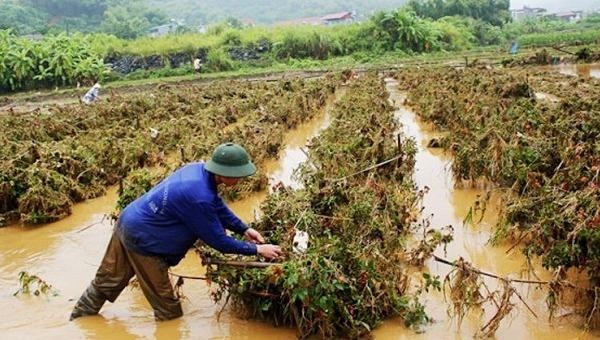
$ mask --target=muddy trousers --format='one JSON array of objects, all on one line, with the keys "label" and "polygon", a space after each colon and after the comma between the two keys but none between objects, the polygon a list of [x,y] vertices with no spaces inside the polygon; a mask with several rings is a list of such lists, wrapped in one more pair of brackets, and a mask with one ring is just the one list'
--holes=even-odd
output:
[{"label": "muddy trousers", "polygon": [[154,315],[157,320],[167,320],[176,318],[182,315],[181,305],[174,292],[173,287],[169,279],[168,266],[164,260],[158,257],[141,255],[126,248],[120,237],[120,228],[116,227],[106,252],[94,279],[82,295],[76,304],[71,315],[70,320],[87,315],[93,315],[98,313],[106,300],[113,303],[135,274],[144,295],[154,309]]}]

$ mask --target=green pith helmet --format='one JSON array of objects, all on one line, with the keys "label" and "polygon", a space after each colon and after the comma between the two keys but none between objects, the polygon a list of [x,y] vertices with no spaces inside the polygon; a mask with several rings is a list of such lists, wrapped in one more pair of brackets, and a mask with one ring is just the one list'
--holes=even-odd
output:
[{"label": "green pith helmet", "polygon": [[239,145],[230,142],[219,145],[214,151],[211,159],[207,163],[206,161],[205,169],[214,174],[226,177],[244,177],[252,175],[257,171],[256,166],[251,162],[248,154],[244,148]]}]

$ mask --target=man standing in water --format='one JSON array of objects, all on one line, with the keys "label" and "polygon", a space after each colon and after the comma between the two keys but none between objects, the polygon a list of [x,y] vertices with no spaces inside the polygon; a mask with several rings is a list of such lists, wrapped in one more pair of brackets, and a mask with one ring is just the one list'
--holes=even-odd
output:
[{"label": "man standing in water", "polygon": [[[276,259],[282,254],[279,246],[264,243],[264,239],[259,232],[246,226],[224,203],[217,193],[217,185],[233,186],[242,179],[255,173],[256,169],[245,150],[237,144],[227,143],[217,147],[207,163],[191,163],[176,171],[148,192],[127,206],[120,215],[106,252],[94,279],[75,305],[69,320],[84,316],[97,314],[107,299],[113,303],[135,274],[145,296],[153,308],[156,320],[168,320],[182,316],[181,303],[174,293],[173,287],[169,279],[168,267],[177,265],[198,238],[220,252],[247,255],[260,255],[268,259]],[[227,235],[225,228],[243,235],[248,242],[240,241]]]}]

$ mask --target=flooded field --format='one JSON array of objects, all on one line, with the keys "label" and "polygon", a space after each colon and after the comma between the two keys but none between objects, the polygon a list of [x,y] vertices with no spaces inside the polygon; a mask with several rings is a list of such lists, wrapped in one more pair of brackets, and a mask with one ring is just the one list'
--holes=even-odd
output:
[{"label": "flooded field", "polygon": [[[155,338],[160,339],[187,338],[240,338],[253,339],[276,338],[295,338],[295,330],[284,328],[274,328],[268,324],[238,319],[226,310],[217,321],[216,315],[222,309],[210,299],[208,286],[204,280],[186,280],[184,290],[187,299],[183,302],[184,318],[160,323],[155,322],[151,309],[140,290],[127,288],[114,304],[106,303],[99,316],[79,319],[75,322],[68,322],[68,316],[76,300],[92,279],[110,238],[112,227],[106,216],[115,208],[117,197],[116,188],[112,188],[107,195],[75,206],[73,214],[64,220],[40,227],[28,227],[12,226],[0,229],[0,309],[13,311],[0,321],[0,330],[4,336],[11,339],[28,338],[113,339]],[[300,185],[292,178],[293,170],[307,158],[303,150],[308,139],[316,135],[329,124],[329,111],[336,98],[343,96],[343,88],[329,99],[329,103],[317,117],[287,133],[284,138],[285,147],[278,160],[269,161],[266,166],[272,186],[280,182],[293,187]],[[22,269],[43,278],[60,291],[57,297],[15,297],[11,295],[18,290],[18,274]],[[258,213],[259,206],[266,196],[267,190],[231,204],[232,210],[247,222],[252,221]],[[191,252],[178,266],[172,269],[174,273],[201,277],[205,273],[195,252]]]},{"label": "flooded field", "polygon": [[[439,149],[426,148],[430,139],[437,136],[431,126],[420,121],[410,109],[403,105],[406,95],[397,90],[397,81],[387,78],[387,87],[397,108],[396,115],[402,124],[405,133],[415,139],[418,149],[415,168],[414,178],[419,188],[429,187],[429,193],[425,195],[423,216],[431,216],[432,225],[440,226],[452,225],[454,229],[454,241],[449,244],[445,253],[441,248],[435,253],[441,257],[453,261],[461,257],[470,262],[478,269],[504,277],[530,279],[536,279],[527,274],[527,261],[518,248],[513,250],[508,246],[492,246],[487,244],[498,215],[498,200],[492,197],[482,222],[476,226],[463,227],[463,220],[477,199],[486,195],[486,190],[456,188],[450,166],[451,158]],[[501,326],[496,334],[497,339],[595,339],[599,334],[589,334],[567,323],[549,322],[545,298],[546,293],[535,285],[521,285],[519,292],[538,317],[532,315],[523,304],[517,301],[515,310]],[[462,328],[457,328],[456,321],[448,318],[447,304],[440,292],[427,301],[427,308],[434,320],[432,324],[424,329],[425,333],[419,334],[406,330],[401,321],[388,321],[373,333],[377,339],[467,339],[472,337],[480,326],[482,319],[489,319],[492,308],[484,308],[481,314],[473,312],[463,319]],[[428,270],[433,274],[443,277],[452,269],[447,265],[432,260],[427,263]],[[549,279],[549,274],[537,264],[533,265],[540,280]],[[498,288],[499,284],[498,280],[487,277],[484,282],[492,290]]]},{"label": "flooded field", "polygon": [[[132,339],[145,338],[168,339],[266,339],[296,339],[295,329],[277,328],[264,323],[240,319],[227,306],[218,319],[222,306],[214,304],[209,295],[210,288],[204,280],[186,280],[183,289],[186,298],[183,303],[184,317],[166,322],[155,322],[150,307],[139,289],[126,289],[114,304],[107,303],[98,316],[82,318],[74,322],[67,321],[72,306],[93,277],[111,234],[111,226],[106,216],[114,209],[118,190],[112,187],[106,195],[74,206],[72,215],[58,222],[38,227],[12,226],[0,229],[0,310],[9,311],[0,320],[0,331],[6,339],[30,338],[101,339]],[[423,218],[429,218],[433,227],[452,225],[454,229],[454,241],[449,244],[446,252],[439,248],[435,254],[452,261],[462,257],[480,269],[505,277],[530,279],[527,269],[527,261],[518,248],[512,249],[509,245],[493,247],[487,244],[499,210],[497,197],[493,194],[482,222],[473,226],[464,226],[463,221],[478,197],[485,196],[486,190],[456,188],[450,164],[452,159],[440,150],[425,147],[436,134],[432,127],[418,120],[413,112],[404,105],[406,95],[398,90],[398,82],[386,78],[386,86],[396,110],[395,115],[405,135],[415,139],[417,147],[414,181],[419,189],[429,188],[423,200]],[[600,335],[586,333],[566,321],[549,323],[544,291],[533,285],[519,285],[519,293],[536,315],[531,314],[520,301],[515,300],[516,308],[498,330],[496,338],[533,339],[592,339]],[[489,319],[492,308],[486,308],[480,313],[467,314],[460,329],[446,314],[447,305],[441,293],[429,294],[425,304],[433,322],[423,328],[424,333],[419,334],[403,325],[403,321],[398,319],[386,320],[373,334],[376,339],[470,339],[483,321]],[[330,124],[329,110],[335,102],[332,98],[317,117],[285,134],[283,141],[284,148],[278,159],[265,164],[270,186],[280,183],[297,189],[300,185],[293,177],[294,170],[307,159],[305,147],[307,141]],[[56,297],[12,296],[18,288],[18,273],[22,270],[39,275],[60,291]],[[267,194],[267,189],[229,206],[248,223],[260,215],[259,206]],[[205,273],[196,254],[191,252],[172,272],[179,274],[203,277]],[[451,270],[449,266],[431,260],[425,263],[430,273],[443,277]],[[541,280],[549,279],[550,274],[534,264],[535,271]],[[487,277],[484,282],[492,290],[498,287],[498,280]],[[336,99],[344,95],[343,88],[336,93]]]}]

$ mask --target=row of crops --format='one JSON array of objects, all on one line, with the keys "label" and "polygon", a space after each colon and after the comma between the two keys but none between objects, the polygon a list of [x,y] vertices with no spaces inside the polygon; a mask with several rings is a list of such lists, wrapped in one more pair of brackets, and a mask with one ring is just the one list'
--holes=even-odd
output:
[{"label": "row of crops", "polygon": [[[154,177],[164,175],[170,166],[165,166],[163,172],[149,172],[148,167],[166,164],[168,159],[175,157],[181,162],[205,158],[219,144],[225,141],[233,141],[245,145],[260,169],[266,158],[276,157],[281,147],[284,131],[312,117],[323,108],[339,81],[331,75],[319,80],[290,79],[271,83],[223,81],[203,86],[170,87],[164,85],[144,93],[110,97],[110,101],[99,101],[90,106],[82,105],[59,106],[51,108],[50,113],[21,115],[4,113],[0,116],[0,166],[3,170],[0,176],[0,222],[5,223],[19,219],[28,223],[41,223],[56,220],[69,214],[74,203],[103,194],[107,186],[122,182],[143,182],[150,186]],[[264,188],[266,181],[265,173],[226,193],[228,198],[235,198],[247,192]],[[120,204],[125,204],[140,192],[125,186]]]},{"label": "row of crops", "polygon": [[[408,93],[409,103],[423,119],[448,132],[442,140],[442,146],[451,151],[454,157],[452,168],[457,180],[474,182],[483,179],[494,183],[504,190],[502,210],[494,241],[507,240],[524,245],[524,253],[529,256],[540,256],[545,267],[555,271],[555,279],[550,285],[548,305],[553,311],[560,302],[569,302],[568,297],[578,297],[572,307],[579,313],[586,316],[587,325],[594,325],[599,320],[596,306],[600,275],[597,269],[600,264],[600,81],[593,79],[579,79],[532,69],[491,70],[466,68],[462,70],[446,69],[427,69],[398,73],[397,78]],[[587,284],[582,287],[572,285],[563,280],[570,278],[573,271],[583,272],[587,277]]]},{"label": "row of crops", "polygon": [[[427,318],[419,301],[408,292],[408,277],[405,264],[409,251],[406,246],[420,201],[411,178],[415,149],[412,141],[397,142],[396,133],[397,127],[382,79],[373,74],[353,82],[331,112],[332,124],[319,137],[312,140],[309,160],[301,169],[302,189],[295,191],[284,187],[270,195],[262,206],[263,218],[253,226],[265,234],[270,242],[282,245],[285,255],[284,263],[265,269],[242,269],[225,266],[209,266],[207,274],[216,287],[213,293],[216,300],[229,300],[245,315],[270,321],[277,325],[293,325],[301,338],[314,334],[324,338],[355,338],[367,334],[386,317],[401,315],[409,325],[423,323]],[[310,244],[306,252],[293,251],[293,238],[297,229],[310,234]],[[232,256],[224,256],[206,248],[202,256],[211,260],[232,260]],[[359,172],[377,163],[386,163],[370,171]],[[393,162],[384,162],[396,158]]]}]

